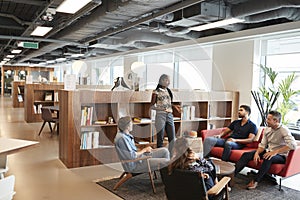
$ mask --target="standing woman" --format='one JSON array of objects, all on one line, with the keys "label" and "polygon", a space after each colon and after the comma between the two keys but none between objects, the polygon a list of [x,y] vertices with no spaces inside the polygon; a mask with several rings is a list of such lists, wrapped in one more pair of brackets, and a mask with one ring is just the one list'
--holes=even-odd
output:
[{"label": "standing woman", "polygon": [[164,74],[159,77],[159,82],[156,88],[153,92],[151,101],[152,109],[156,110],[155,125],[156,130],[157,134],[157,148],[162,147],[163,147],[164,134],[165,130],[168,138],[169,146],[169,151],[172,152],[172,149],[175,137],[175,126],[174,126],[172,105],[173,95],[171,91],[168,87],[170,83],[170,79],[168,75]]}]

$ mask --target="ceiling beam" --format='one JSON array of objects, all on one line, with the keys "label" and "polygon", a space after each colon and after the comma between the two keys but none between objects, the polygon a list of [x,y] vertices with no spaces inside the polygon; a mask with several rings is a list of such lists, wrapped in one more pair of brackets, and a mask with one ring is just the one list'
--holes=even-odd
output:
[{"label": "ceiling beam", "polygon": [[57,43],[62,43],[66,45],[71,45],[82,46],[82,44],[77,42],[72,41],[60,40],[53,39],[41,38],[30,37],[18,36],[12,36],[4,35],[0,35],[0,39],[7,40],[20,40],[18,41],[22,40],[27,41],[40,42]]}]

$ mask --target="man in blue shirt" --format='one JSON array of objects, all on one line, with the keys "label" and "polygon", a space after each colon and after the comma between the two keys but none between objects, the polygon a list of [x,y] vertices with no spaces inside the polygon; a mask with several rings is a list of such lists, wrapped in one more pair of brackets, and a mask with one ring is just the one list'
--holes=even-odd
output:
[{"label": "man in blue shirt", "polygon": [[256,135],[258,130],[256,126],[249,118],[249,117],[251,113],[251,109],[249,106],[245,105],[241,105],[239,109],[238,115],[241,119],[233,121],[228,127],[221,132],[221,134],[214,137],[207,137],[204,142],[203,153],[204,157],[209,157],[209,154],[213,146],[223,147],[224,148],[222,156],[222,160],[227,161],[228,161],[231,153],[231,149],[242,149],[247,143],[251,143]]},{"label": "man in blue shirt", "polygon": [[[138,151],[136,146],[134,142],[134,137],[130,134],[133,125],[130,117],[126,116],[119,119],[118,124],[119,131],[115,138],[115,144],[118,155],[121,160],[133,160],[145,157],[146,156],[152,157],[148,159],[150,164],[151,170],[158,170],[163,167],[167,166],[170,159],[170,155],[168,149],[164,147],[154,149],[150,146],[144,148]],[[148,165],[146,159],[141,159],[134,162],[123,163],[124,170],[127,172],[136,173],[148,172]]]}]

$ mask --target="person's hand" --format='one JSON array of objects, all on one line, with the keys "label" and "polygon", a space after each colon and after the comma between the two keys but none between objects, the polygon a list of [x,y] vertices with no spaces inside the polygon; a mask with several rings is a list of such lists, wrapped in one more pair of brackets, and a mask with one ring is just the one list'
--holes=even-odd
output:
[{"label": "person's hand", "polygon": [[236,139],[232,138],[228,138],[227,141],[232,142],[236,142]]},{"label": "person's hand", "polygon": [[202,177],[205,179],[208,179],[209,178],[209,174],[205,173],[202,173]]},{"label": "person's hand", "polygon": [[275,151],[269,151],[271,152],[266,152],[263,156],[263,158],[269,160],[278,153],[274,152]]},{"label": "person's hand", "polygon": [[260,157],[258,153],[257,152],[254,154],[254,158],[253,159],[256,166],[260,160]]},{"label": "person's hand", "polygon": [[221,135],[214,135],[215,138],[221,138]]}]

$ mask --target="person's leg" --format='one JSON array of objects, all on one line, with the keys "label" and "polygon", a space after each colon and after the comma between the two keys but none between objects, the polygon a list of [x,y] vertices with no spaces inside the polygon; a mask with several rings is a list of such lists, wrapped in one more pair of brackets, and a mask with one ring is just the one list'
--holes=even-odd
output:
[{"label": "person's leg", "polygon": [[168,113],[166,119],[166,124],[165,129],[167,134],[169,145],[169,151],[172,152],[173,147],[175,139],[175,127],[173,119],[173,115],[172,113]]},{"label": "person's leg", "polygon": [[209,158],[209,154],[211,150],[214,146],[222,146],[220,147],[224,146],[225,142],[225,140],[221,138],[212,137],[208,137],[206,138],[205,139],[203,145],[203,157],[207,158],[208,156]]},{"label": "person's leg", "polygon": [[224,161],[228,161],[230,156],[232,148],[233,149],[241,149],[245,146],[243,145],[235,142],[227,141],[226,141],[224,145],[224,148],[222,156],[222,160]]},{"label": "person's leg", "polygon": [[263,159],[263,161],[261,167],[258,172],[258,173],[255,178],[254,181],[256,182],[260,182],[264,175],[268,172],[270,168],[273,163],[284,164],[286,161],[286,157],[276,154],[278,155],[273,156],[270,160],[266,159]]},{"label": "person's leg", "polygon": [[155,121],[155,125],[157,136],[157,148],[162,147],[163,147],[164,134],[165,128],[166,119],[166,115],[165,113],[157,112],[156,114]]},{"label": "person's leg", "polygon": [[255,152],[257,151],[255,150],[256,151],[247,152],[243,153],[241,157],[235,165],[235,175],[236,175],[247,165],[249,161],[253,160]]}]

